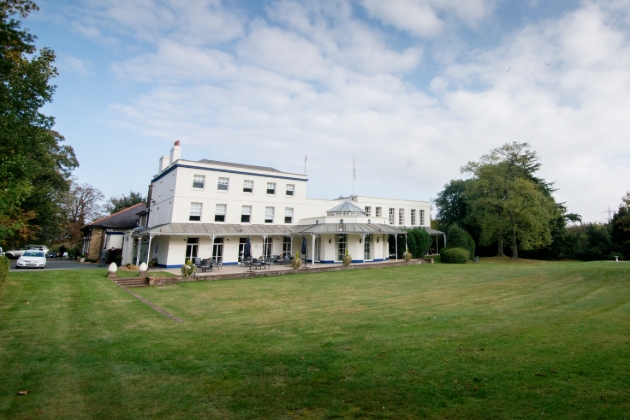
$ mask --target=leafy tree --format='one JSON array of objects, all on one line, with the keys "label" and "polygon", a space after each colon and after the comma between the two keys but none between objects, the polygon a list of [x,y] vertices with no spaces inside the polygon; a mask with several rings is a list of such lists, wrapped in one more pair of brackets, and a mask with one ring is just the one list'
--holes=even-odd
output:
[{"label": "leafy tree", "polygon": [[18,14],[23,18],[38,7],[29,0],[0,0],[0,243],[19,244],[32,238],[49,239],[60,227],[59,207],[54,203],[61,193],[68,190],[70,172],[79,165],[71,146],[62,146],[63,137],[52,130],[55,118],[41,114],[40,109],[51,100],[55,89],[49,80],[58,74],[53,64],[55,56],[52,50],[44,48],[37,52],[34,42],[36,37],[20,27],[20,21],[11,17]]},{"label": "leafy tree", "polygon": [[610,224],[588,223],[587,224],[574,226],[568,228],[569,232],[575,239],[575,246],[574,257],[578,259],[587,261],[608,259],[611,254],[613,245],[611,239],[611,229]]},{"label": "leafy tree", "polygon": [[80,184],[73,181],[69,190],[65,196],[63,203],[63,210],[68,222],[67,238],[71,243],[75,245],[79,244],[81,237],[80,228],[103,216],[103,212],[100,203],[105,197],[100,190],[86,183]]},{"label": "leafy tree", "polygon": [[460,226],[464,225],[467,219],[467,212],[466,185],[467,181],[463,180],[451,180],[449,183],[444,185],[444,189],[437,196],[434,202],[437,208],[437,213],[436,217],[439,221],[442,228],[455,224]]},{"label": "leafy tree", "polygon": [[614,216],[611,222],[611,240],[615,251],[621,252],[626,259],[630,259],[630,192],[622,198],[622,202],[617,213]]},{"label": "leafy tree", "polygon": [[129,195],[122,194],[120,197],[110,197],[109,202],[105,205],[105,209],[111,214],[113,214],[137,204],[146,202],[146,198],[142,194],[142,193],[130,191]]},{"label": "leafy tree", "polygon": [[[426,230],[422,228],[413,228],[411,229],[407,229],[407,245],[410,251],[414,258],[421,258],[425,256],[431,244],[432,240],[430,236]],[[404,241],[403,243],[403,249],[404,247]]]}]

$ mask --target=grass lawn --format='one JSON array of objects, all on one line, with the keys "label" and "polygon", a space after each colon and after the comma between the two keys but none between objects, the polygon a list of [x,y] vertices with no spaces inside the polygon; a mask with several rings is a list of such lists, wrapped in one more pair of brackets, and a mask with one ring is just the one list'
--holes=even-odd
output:
[{"label": "grass lawn", "polygon": [[[392,418],[542,418],[630,419],[630,263],[590,262],[543,262],[482,259],[479,264],[453,265],[440,264],[229,281],[187,283],[133,291],[185,321],[179,324],[145,305],[105,278],[105,270],[11,272],[0,294],[0,419],[52,418],[268,418]],[[29,390],[29,395],[17,396],[19,390]]]}]

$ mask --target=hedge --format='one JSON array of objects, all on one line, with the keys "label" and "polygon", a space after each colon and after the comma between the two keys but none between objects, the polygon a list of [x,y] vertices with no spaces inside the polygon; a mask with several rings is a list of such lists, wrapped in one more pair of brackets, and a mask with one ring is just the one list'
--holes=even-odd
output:
[{"label": "hedge", "polygon": [[470,255],[467,249],[461,248],[447,248],[440,251],[441,260],[443,263],[464,264],[470,259]]},{"label": "hedge", "polygon": [[1,286],[3,282],[4,282],[9,271],[10,265],[10,260],[4,256],[0,256],[0,286]]},{"label": "hedge", "polygon": [[473,258],[475,254],[475,244],[474,240],[470,234],[465,230],[453,224],[447,231],[447,244],[446,249],[455,248],[463,248],[468,250],[470,258]]}]

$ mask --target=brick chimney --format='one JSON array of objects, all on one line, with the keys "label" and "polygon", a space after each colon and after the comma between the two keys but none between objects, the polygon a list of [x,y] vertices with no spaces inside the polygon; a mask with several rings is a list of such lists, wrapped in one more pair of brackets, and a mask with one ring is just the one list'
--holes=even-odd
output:
[{"label": "brick chimney", "polygon": [[180,140],[176,140],[170,152],[170,164],[174,164],[175,162],[181,158],[181,153]]}]

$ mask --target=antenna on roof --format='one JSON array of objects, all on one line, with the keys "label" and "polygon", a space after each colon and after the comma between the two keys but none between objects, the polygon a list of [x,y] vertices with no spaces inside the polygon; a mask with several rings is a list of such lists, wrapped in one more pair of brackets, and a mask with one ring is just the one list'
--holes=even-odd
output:
[{"label": "antenna on roof", "polygon": [[306,176],[307,172],[307,153],[308,149],[307,147],[305,152],[304,169],[304,173]]},{"label": "antenna on roof", "polygon": [[354,186],[356,179],[356,173],[355,166],[354,155],[353,158],[353,176],[352,189],[352,193],[351,200],[354,199]]}]

